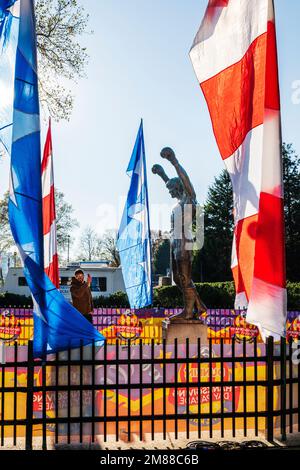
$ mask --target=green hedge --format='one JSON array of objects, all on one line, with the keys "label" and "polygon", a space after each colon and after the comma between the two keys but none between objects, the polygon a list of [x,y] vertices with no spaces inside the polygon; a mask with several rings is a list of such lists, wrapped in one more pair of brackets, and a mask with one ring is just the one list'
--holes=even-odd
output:
[{"label": "green hedge", "polygon": [[107,297],[101,296],[98,297],[93,299],[94,306],[95,308],[106,307],[129,307],[129,305],[128,298],[126,293],[121,291],[119,291]]},{"label": "green hedge", "polygon": [[0,307],[12,307],[23,308],[21,307],[28,308],[32,308],[33,306],[32,300],[31,296],[20,295],[9,293],[5,292],[7,293],[4,293],[0,294]]},{"label": "green hedge", "polygon": [[[233,308],[235,296],[234,282],[219,282],[217,283],[196,283],[196,287],[199,294],[204,303],[210,308]],[[166,287],[155,288],[154,301],[155,306],[159,306],[167,308],[182,306],[183,302],[182,296],[179,290],[176,286],[164,286]],[[288,310],[300,310],[300,283],[287,282],[288,304]]]},{"label": "green hedge", "polygon": [[[225,282],[221,283],[196,283],[196,287],[199,294],[204,303],[209,307],[214,308],[232,308],[234,304],[234,298],[235,294],[233,282]],[[154,301],[155,305],[167,308],[178,307],[182,306],[183,302],[182,296],[180,290],[175,286],[166,286],[155,289]]]},{"label": "green hedge", "polygon": [[[32,300],[31,296],[26,296],[8,293],[2,293],[0,296],[0,307],[32,308],[33,306]],[[116,292],[108,297],[100,296],[94,299],[94,304],[95,308],[104,307],[116,307],[120,306],[125,307],[129,307],[128,299],[126,293],[122,292]]]},{"label": "green hedge", "polygon": [[300,310],[300,282],[289,282],[287,283],[288,301],[288,310]]},{"label": "green hedge", "polygon": [[[196,287],[204,303],[210,308],[233,308],[235,293],[233,282],[221,282],[217,283],[197,283]],[[184,304],[180,290],[175,286],[165,286],[154,289],[154,298],[153,305],[156,307],[173,308],[180,307]],[[94,299],[94,304],[95,308],[104,307],[129,307],[128,299],[126,293],[122,292],[117,292],[107,297],[101,296]],[[21,296],[14,294],[5,293],[0,295],[0,307],[6,307],[10,306],[15,307],[32,307],[32,302],[31,297]],[[287,286],[288,294],[288,310],[300,310],[300,283],[294,283],[288,282]]]}]

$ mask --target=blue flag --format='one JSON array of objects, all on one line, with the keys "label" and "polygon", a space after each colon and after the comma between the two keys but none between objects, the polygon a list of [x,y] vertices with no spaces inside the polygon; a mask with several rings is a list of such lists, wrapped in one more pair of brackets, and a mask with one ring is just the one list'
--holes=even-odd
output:
[{"label": "blue flag", "polygon": [[131,308],[142,308],[152,304],[152,281],[151,258],[151,241],[149,217],[148,194],[143,129],[143,121],[141,123],[131,158],[126,172],[131,176],[131,181],[126,203],[123,214],[118,235],[117,246],[119,251],[123,276],[127,294]]},{"label": "blue flag", "polygon": [[3,155],[9,157],[11,153],[12,132],[13,112],[14,81],[16,52],[18,40],[19,26],[19,14],[20,0],[0,0],[0,150]]},{"label": "blue flag", "polygon": [[66,301],[62,294],[58,291],[44,272],[43,251],[42,197],[41,176],[40,127],[36,49],[35,22],[33,0],[20,0],[20,19],[18,45],[16,54],[14,92],[13,134],[12,139],[10,185],[9,216],[12,233],[19,250],[24,266],[24,273],[33,297],[34,307],[34,357],[43,357],[48,353],[52,353],[96,342],[102,344],[104,340],[103,336],[74,308]]}]

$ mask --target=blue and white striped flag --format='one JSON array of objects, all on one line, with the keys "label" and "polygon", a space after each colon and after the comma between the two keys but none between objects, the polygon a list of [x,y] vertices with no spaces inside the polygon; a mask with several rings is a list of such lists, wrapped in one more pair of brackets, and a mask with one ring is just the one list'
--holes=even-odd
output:
[{"label": "blue and white striped flag", "polygon": [[[24,273],[34,301],[34,356],[43,357],[48,353],[52,353],[96,342],[103,343],[104,338],[77,310],[70,305],[52,283],[44,271],[42,202],[41,171],[40,126],[36,48],[35,22],[33,0],[17,0],[20,10],[19,31],[16,57],[11,57],[15,66],[13,126],[11,157],[9,213],[10,224],[13,236],[20,253],[24,266]],[[3,0],[0,0],[0,14],[2,9]],[[0,51],[0,64],[2,59]]]},{"label": "blue and white striped flag", "polygon": [[131,176],[131,182],[118,234],[117,247],[119,251],[124,281],[131,309],[132,308],[142,308],[152,304],[152,280],[151,257],[151,241],[149,217],[148,194],[146,168],[143,127],[143,122],[141,122],[134,148],[127,170],[128,175]]}]

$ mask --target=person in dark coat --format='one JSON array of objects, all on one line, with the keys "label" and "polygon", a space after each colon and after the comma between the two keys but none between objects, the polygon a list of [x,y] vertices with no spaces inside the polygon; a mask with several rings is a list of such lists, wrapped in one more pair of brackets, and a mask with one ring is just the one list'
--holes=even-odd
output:
[{"label": "person in dark coat", "polygon": [[89,274],[86,282],[84,279],[84,273],[81,269],[77,269],[74,274],[71,281],[71,287],[70,289],[72,301],[73,306],[81,313],[82,313],[87,320],[93,323],[92,314],[94,306],[93,305],[93,300],[90,287],[91,279]]}]

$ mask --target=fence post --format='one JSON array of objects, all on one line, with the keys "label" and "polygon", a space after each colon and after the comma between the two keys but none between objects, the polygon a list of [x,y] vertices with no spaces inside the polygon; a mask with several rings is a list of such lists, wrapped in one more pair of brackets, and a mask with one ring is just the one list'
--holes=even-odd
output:
[{"label": "fence post", "polygon": [[267,421],[267,425],[266,429],[267,433],[267,440],[272,443],[274,439],[274,379],[274,338],[271,336],[267,338],[266,349],[267,373],[266,382],[267,380],[266,387],[266,401]]},{"label": "fence post", "polygon": [[1,364],[5,364],[6,362],[6,356],[5,345],[4,341],[0,340],[0,362]]},{"label": "fence post", "polygon": [[287,362],[286,351],[287,346],[286,343],[286,338],[281,336],[280,351],[281,364],[280,367],[280,379],[281,411],[281,437],[282,441],[286,441],[286,394],[286,366],[287,368],[286,360]]},{"label": "fence post", "polygon": [[26,412],[26,450],[32,450],[33,425],[33,398],[34,376],[34,369],[33,346],[33,342],[28,340],[28,355],[27,378],[27,389]]}]

